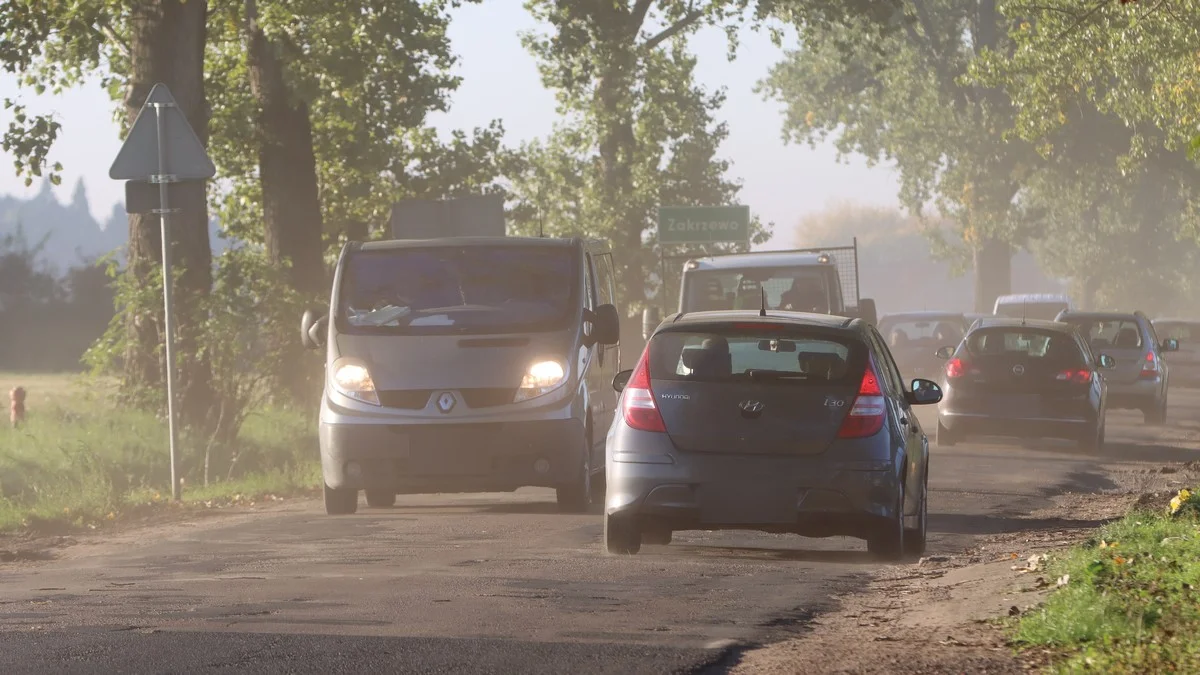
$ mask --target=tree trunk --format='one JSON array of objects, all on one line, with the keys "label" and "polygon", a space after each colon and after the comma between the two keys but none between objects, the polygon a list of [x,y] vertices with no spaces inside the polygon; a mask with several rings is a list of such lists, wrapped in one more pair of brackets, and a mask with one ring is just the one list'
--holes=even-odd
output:
[{"label": "tree trunk", "polygon": [[995,301],[999,296],[1011,293],[1011,267],[1013,252],[1012,246],[1005,241],[994,239],[984,239],[974,251],[975,294],[975,311],[990,314],[994,308]]},{"label": "tree trunk", "polygon": [[[132,6],[130,30],[130,74],[125,101],[127,120],[131,126],[155,83],[165,83],[202,143],[208,144],[208,113],[203,84],[204,53],[206,41],[207,2],[203,0],[141,0]],[[183,184],[172,207],[180,211],[171,215],[172,263],[182,276],[174,287],[176,314],[178,369],[178,399],[181,421],[190,426],[204,426],[211,402],[210,367],[198,352],[202,327],[201,302],[211,292],[212,274],[205,182],[195,181]],[[166,364],[159,350],[164,336],[161,303],[152,312],[131,312],[127,316],[128,343],[125,358],[125,384],[133,388],[162,388]],[[161,223],[158,214],[130,214],[127,272],[141,288],[154,282],[152,275],[161,274]]]},{"label": "tree trunk", "polygon": [[285,79],[279,44],[268,39],[258,24],[255,0],[247,0],[249,78],[251,87],[258,104],[259,171],[263,197],[264,233],[268,254],[274,262],[291,261],[291,287],[305,294],[320,294],[327,290],[322,237],[323,227],[317,180],[312,131],[307,104],[294,96]]}]

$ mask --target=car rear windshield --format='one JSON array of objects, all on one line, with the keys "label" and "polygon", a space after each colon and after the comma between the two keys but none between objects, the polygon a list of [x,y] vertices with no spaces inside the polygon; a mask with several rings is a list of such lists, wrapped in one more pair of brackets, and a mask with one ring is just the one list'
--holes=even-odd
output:
[{"label": "car rear windshield", "polygon": [[751,268],[738,270],[692,271],[687,273],[685,300],[683,310],[689,312],[746,309],[759,309],[762,302],[762,291],[766,292],[767,305],[769,309],[824,313],[829,313],[839,298],[831,284],[832,270],[821,265],[778,268]]},{"label": "car rear windshield", "polygon": [[894,347],[903,346],[908,343],[925,343],[938,346],[957,345],[961,340],[967,328],[965,318],[958,316],[951,317],[923,318],[905,317],[886,317],[879,322],[878,329],[888,340],[890,345]]},{"label": "car rear windshield", "polygon": [[1136,320],[1132,319],[1090,319],[1086,317],[1069,317],[1064,321],[1073,325],[1079,333],[1089,344],[1094,351],[1108,349],[1139,349],[1143,346],[1142,331]]},{"label": "car rear windshield", "polygon": [[340,290],[340,323],[343,330],[353,333],[413,334],[486,334],[553,330],[566,326],[579,302],[578,253],[572,248],[559,246],[456,246],[405,248],[354,252],[346,259]]},{"label": "car rear windshield", "polygon": [[712,328],[693,332],[669,331],[660,333],[650,341],[649,364],[652,379],[718,382],[759,381],[794,385],[817,384],[825,386],[832,384],[858,385],[866,362],[866,346],[851,335],[839,335],[770,325],[759,327],[751,326]]},{"label": "car rear windshield", "polygon": [[1066,303],[1058,302],[1036,302],[1022,303],[1018,302],[1002,304],[995,315],[1011,318],[1021,318],[1052,321],[1056,319],[1059,313],[1069,308]]},{"label": "car rear windshield", "polygon": [[1080,365],[1084,362],[1085,356],[1077,341],[1066,333],[1029,328],[1006,328],[989,328],[977,330],[968,335],[965,347],[968,354],[976,358],[1001,357],[1020,357],[1024,359],[1041,360],[1063,366]]}]

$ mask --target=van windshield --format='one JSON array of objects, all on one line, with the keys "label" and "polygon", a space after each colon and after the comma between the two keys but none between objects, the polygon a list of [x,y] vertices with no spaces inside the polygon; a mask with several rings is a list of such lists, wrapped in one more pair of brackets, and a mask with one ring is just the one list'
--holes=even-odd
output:
[{"label": "van windshield", "polygon": [[577,251],[567,246],[476,246],[404,248],[355,252],[347,258],[341,280],[339,322],[343,331],[351,333],[410,334],[487,334],[555,330],[567,326],[580,300]]},{"label": "van windshield", "polygon": [[686,274],[685,293],[683,311],[688,312],[745,309],[759,309],[762,301],[761,294],[765,289],[768,309],[823,313],[829,313],[838,299],[830,284],[829,276],[824,268],[810,267],[755,268],[736,270],[692,271]]}]

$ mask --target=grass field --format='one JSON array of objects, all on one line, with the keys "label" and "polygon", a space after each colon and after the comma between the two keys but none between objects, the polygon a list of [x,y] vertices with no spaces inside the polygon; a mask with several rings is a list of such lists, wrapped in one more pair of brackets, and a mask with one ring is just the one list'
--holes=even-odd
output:
[{"label": "grass field", "polygon": [[[20,385],[26,389],[27,424],[19,429],[10,429],[6,418],[0,434],[0,531],[91,528],[170,500],[169,442],[166,421],[146,412],[121,409],[113,403],[114,382],[70,375],[0,373],[0,391],[6,399],[10,388]],[[184,502],[233,501],[309,491],[321,485],[314,415],[302,411],[273,409],[256,412],[245,423],[236,447],[213,448],[209,486],[203,486],[203,440],[182,438],[180,447]],[[230,460],[236,452],[238,460],[230,472]]]},{"label": "grass field", "polygon": [[1018,624],[1015,637],[1019,645],[1048,649],[1054,654],[1052,673],[1113,673],[1200,672],[1200,548],[1200,523],[1193,513],[1174,518],[1166,515],[1166,504],[1162,512],[1136,512],[1099,530],[1093,539],[1051,560],[1045,578],[1062,584],[1039,610],[1026,614]]}]

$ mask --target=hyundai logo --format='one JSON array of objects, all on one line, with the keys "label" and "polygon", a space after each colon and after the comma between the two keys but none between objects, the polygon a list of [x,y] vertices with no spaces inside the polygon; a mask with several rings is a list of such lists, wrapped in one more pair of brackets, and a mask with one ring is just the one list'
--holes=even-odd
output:
[{"label": "hyundai logo", "polygon": [[751,415],[756,415],[761,413],[765,407],[762,402],[754,400],[748,400],[740,402],[738,407],[741,409],[744,414]]},{"label": "hyundai logo", "polygon": [[455,407],[457,400],[453,393],[449,392],[444,392],[437,399],[436,404],[439,410],[444,414],[448,413]]}]

